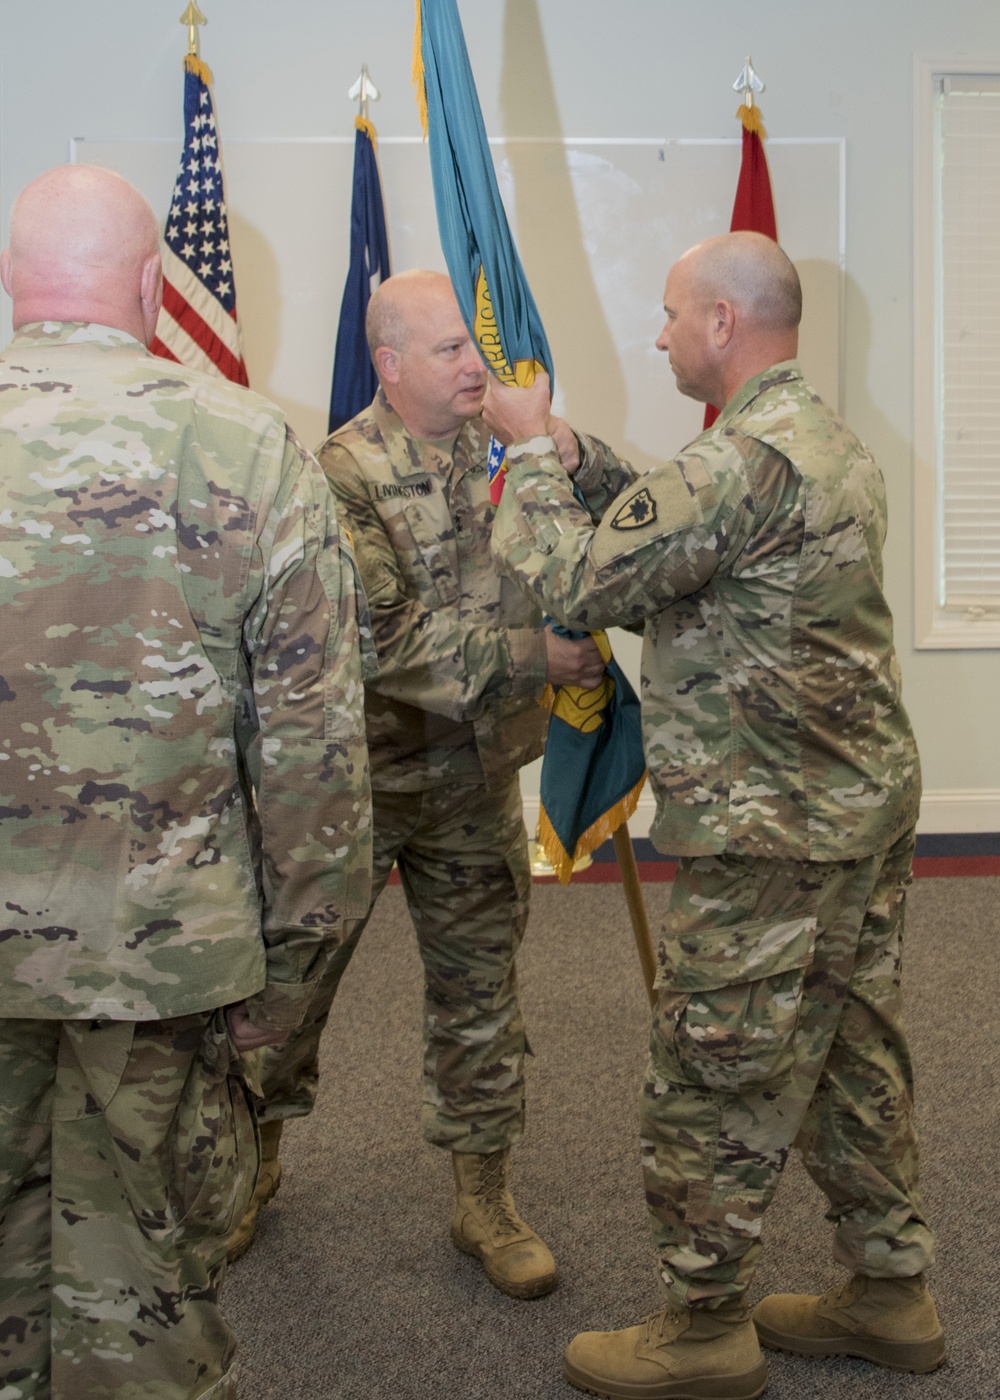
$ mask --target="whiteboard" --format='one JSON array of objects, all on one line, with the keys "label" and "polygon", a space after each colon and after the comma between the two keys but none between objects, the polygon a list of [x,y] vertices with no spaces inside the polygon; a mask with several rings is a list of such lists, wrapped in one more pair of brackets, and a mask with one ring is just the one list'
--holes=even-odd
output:
[{"label": "whiteboard", "polygon": [[[499,182],[524,265],[551,343],[556,375],[556,409],[577,427],[602,437],[640,469],[675,452],[699,431],[703,408],[677,394],[666,359],[653,345],[663,323],[662,298],[667,267],[692,243],[728,228],[740,161],[740,142],[523,138],[491,142]],[[279,402],[304,442],[315,446],[325,435],[334,341],[348,259],[353,138],[222,139],[239,313],[251,386]],[[844,142],[771,140],[767,147],[781,240],[803,279],[805,306],[800,357],[809,378],[833,405],[840,403],[844,245]],[[413,137],[378,142],[393,268],[444,267],[437,234],[427,146]],[[160,218],[166,215],[180,154],[179,140],[75,139],[70,158],[116,169],[146,194]]]}]

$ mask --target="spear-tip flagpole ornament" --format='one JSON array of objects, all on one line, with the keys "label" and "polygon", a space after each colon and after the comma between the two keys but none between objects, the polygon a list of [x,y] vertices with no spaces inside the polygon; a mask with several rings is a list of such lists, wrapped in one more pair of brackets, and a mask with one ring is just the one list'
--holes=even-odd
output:
[{"label": "spear-tip flagpole ornament", "polygon": [[741,72],[731,87],[742,95],[742,103],[736,114],[741,121],[745,130],[755,133],[763,139],[766,135],[759,107],[755,105],[755,95],[765,91],[765,85],[756,72],[752,64],[751,57],[747,53]]},{"label": "spear-tip flagpole ornament", "polygon": [[759,77],[753,67],[749,53],[745,58],[743,68],[733,85],[733,90],[742,93],[745,105],[754,106],[754,93],[759,93],[765,91],[765,85]]},{"label": "spear-tip flagpole ornament", "polygon": [[184,13],[180,18],[180,23],[188,26],[188,54],[200,58],[198,28],[208,22],[206,18],[194,0],[190,0]]},{"label": "spear-tip flagpole ornament", "polygon": [[347,93],[349,99],[358,101],[360,118],[367,121],[368,117],[368,101],[379,101],[381,95],[370,76],[367,64],[363,64],[358,78]]}]

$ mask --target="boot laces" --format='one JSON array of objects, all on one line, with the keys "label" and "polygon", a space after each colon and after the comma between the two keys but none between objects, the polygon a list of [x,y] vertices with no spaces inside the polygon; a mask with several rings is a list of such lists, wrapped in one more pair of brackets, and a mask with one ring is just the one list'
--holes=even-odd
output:
[{"label": "boot laces", "polygon": [[855,1280],[851,1278],[829,1291],[825,1300],[827,1304],[837,1307],[848,1307],[857,1300],[857,1292],[855,1286]]},{"label": "boot laces", "polygon": [[488,1155],[483,1163],[476,1197],[483,1205],[485,1213],[497,1235],[512,1235],[520,1233],[521,1226],[513,1211],[513,1203],[507,1192],[504,1165],[504,1155],[502,1151]]},{"label": "boot laces", "polygon": [[651,1314],[643,1319],[646,1331],[646,1342],[656,1344],[665,1339],[672,1340],[676,1332],[677,1324],[682,1321],[685,1315],[683,1310],[672,1305],[668,1305],[656,1313]]}]

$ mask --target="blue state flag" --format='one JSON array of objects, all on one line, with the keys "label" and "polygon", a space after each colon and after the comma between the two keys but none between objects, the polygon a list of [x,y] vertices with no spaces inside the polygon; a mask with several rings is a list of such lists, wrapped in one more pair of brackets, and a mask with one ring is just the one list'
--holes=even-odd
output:
[{"label": "blue state flag", "polygon": [[371,404],[377,388],[377,377],[371,360],[365,333],[367,307],[372,293],[390,274],[387,234],[380,178],[376,159],[374,127],[365,117],[357,117],[355,123],[356,128],[351,216],[350,262],[342,302],[335,351],[328,429],[331,433]]},{"label": "blue state flag", "polygon": [[[542,323],[520,262],[501,199],[456,0],[417,0],[417,32],[415,52],[418,98],[427,131],[437,219],[443,252],[463,318],[488,367],[502,382],[527,386],[532,382],[537,368],[552,374],[551,355]],[[498,460],[503,453],[494,453],[490,468],[495,502],[502,486]]]}]

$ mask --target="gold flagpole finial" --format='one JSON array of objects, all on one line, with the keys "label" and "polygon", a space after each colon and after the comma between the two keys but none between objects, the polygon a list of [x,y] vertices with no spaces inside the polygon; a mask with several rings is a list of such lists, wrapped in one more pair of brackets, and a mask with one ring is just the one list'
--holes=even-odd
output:
[{"label": "gold flagpole finial", "polygon": [[180,18],[180,23],[188,26],[188,55],[200,58],[199,47],[198,27],[207,23],[207,19],[201,11],[195,0],[191,0],[184,13]]}]

